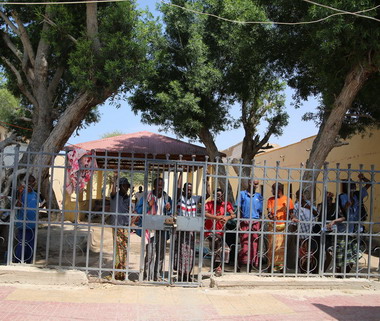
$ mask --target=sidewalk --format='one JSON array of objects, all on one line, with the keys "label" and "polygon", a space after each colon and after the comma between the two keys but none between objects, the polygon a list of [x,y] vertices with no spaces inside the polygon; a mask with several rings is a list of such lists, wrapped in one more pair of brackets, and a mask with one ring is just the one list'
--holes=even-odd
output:
[{"label": "sidewalk", "polygon": [[333,290],[324,289],[312,290],[289,289],[285,287],[281,289],[227,289],[205,288],[185,288],[154,286],[133,286],[127,285],[91,284],[80,286],[34,285],[16,284],[10,285],[0,284],[0,320],[171,320],[175,321],[188,320],[342,320],[380,320],[380,291],[371,289]]}]

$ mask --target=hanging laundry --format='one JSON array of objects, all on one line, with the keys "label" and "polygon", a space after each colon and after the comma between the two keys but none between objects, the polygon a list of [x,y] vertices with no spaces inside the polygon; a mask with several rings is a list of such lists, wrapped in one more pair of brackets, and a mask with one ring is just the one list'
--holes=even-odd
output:
[{"label": "hanging laundry", "polygon": [[96,154],[91,151],[83,150],[85,149],[76,148],[68,153],[67,156],[68,162],[70,166],[67,170],[66,183],[66,189],[67,193],[71,194],[78,188],[79,192],[83,190],[87,183],[91,178],[94,169],[98,168],[96,160],[93,156]]}]

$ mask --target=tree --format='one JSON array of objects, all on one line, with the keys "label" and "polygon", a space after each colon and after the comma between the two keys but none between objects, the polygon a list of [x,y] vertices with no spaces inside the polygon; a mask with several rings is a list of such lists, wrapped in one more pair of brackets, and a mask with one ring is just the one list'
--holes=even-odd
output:
[{"label": "tree", "polygon": [[[179,136],[201,141],[205,145],[211,160],[215,160],[219,153],[213,137],[219,133],[237,125],[243,124],[246,133],[244,138],[243,157],[245,163],[250,163],[257,152],[268,140],[271,134],[281,134],[281,127],[287,123],[287,116],[283,109],[283,97],[278,93],[283,89],[276,76],[268,67],[264,56],[258,45],[265,40],[266,29],[261,26],[245,26],[215,19],[209,16],[195,14],[176,7],[161,5],[165,27],[165,31],[162,38],[157,39],[152,53],[154,68],[149,78],[139,85],[130,100],[133,110],[140,111],[145,122],[163,126],[167,130],[172,130]],[[174,4],[232,19],[263,19],[263,11],[251,1],[223,1],[219,0],[209,1],[192,1],[176,0]],[[237,122],[229,115],[229,111],[235,103],[241,105],[242,115]],[[262,139],[256,132],[258,123],[264,120],[269,122],[268,130]]]},{"label": "tree", "polygon": [[[118,3],[96,3],[61,5],[41,5],[33,6],[5,5],[0,8],[0,56],[8,81],[8,87],[15,96],[20,98],[23,109],[30,111],[33,130],[28,147],[28,151],[40,151],[44,153],[54,153],[60,151],[73,132],[87,121],[96,121],[96,106],[103,103],[108,98],[115,95],[120,89],[128,91],[144,71],[148,37],[154,34],[154,24],[149,21],[142,21],[132,1]],[[47,165],[51,160],[52,154],[41,154],[34,156],[34,164]],[[43,170],[42,177],[46,178],[48,174],[48,166]]]},{"label": "tree", "polygon": [[108,132],[107,132],[102,135],[101,136],[102,139],[107,138],[108,138],[116,136],[123,135],[124,133],[118,130],[114,130],[116,131]]},{"label": "tree", "polygon": [[[355,132],[360,131],[370,125],[379,124],[379,97],[376,89],[379,83],[380,49],[380,37],[379,20],[374,20],[380,18],[377,2],[372,0],[358,1],[319,1],[319,5],[306,3],[310,1],[285,1],[279,0],[270,2],[262,1],[267,10],[270,19],[274,21],[287,22],[297,22],[318,20],[333,14],[335,15],[319,23],[289,26],[277,25],[272,28],[274,41],[272,51],[274,60],[279,68],[287,78],[290,86],[296,89],[299,100],[304,99],[311,95],[319,95],[320,99],[319,111],[316,115],[320,123],[320,128],[307,161],[307,168],[321,168],[327,156],[334,146],[340,146],[339,135],[345,137]],[[310,180],[313,174],[309,170],[303,178]],[[363,16],[346,13],[355,11]]]}]

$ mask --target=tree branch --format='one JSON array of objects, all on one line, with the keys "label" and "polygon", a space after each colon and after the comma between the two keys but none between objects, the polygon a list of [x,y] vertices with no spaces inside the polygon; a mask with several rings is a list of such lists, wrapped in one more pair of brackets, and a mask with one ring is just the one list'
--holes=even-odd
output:
[{"label": "tree branch", "polygon": [[54,94],[58,86],[64,72],[64,67],[60,66],[59,66],[56,71],[50,83],[48,88],[48,92],[49,100],[52,100]]},{"label": "tree branch", "polygon": [[0,9],[0,16],[4,21],[12,30],[15,33],[20,36],[20,31],[10,20]]},{"label": "tree branch", "polygon": [[[44,17],[44,21],[48,23],[50,25],[54,27],[58,28],[57,24],[50,19],[50,18],[45,15],[42,17]],[[76,38],[75,38],[71,35],[67,33],[65,33],[66,37],[76,44],[78,43],[76,42],[78,42]]]},{"label": "tree branch", "polygon": [[22,61],[22,57],[23,57],[22,53],[13,43],[9,37],[5,32],[1,31],[3,39],[7,46],[19,60],[21,63]]},{"label": "tree branch", "polygon": [[[35,73],[37,77],[38,82],[42,83],[46,82],[48,74],[48,57],[50,46],[49,44],[43,36],[41,36],[38,45],[36,55],[36,60]],[[45,34],[48,30],[50,27],[46,20],[44,20],[41,35]],[[45,17],[49,18],[49,14],[48,10],[49,6],[46,6],[45,13]]]},{"label": "tree branch", "polygon": [[97,3],[87,3],[86,6],[86,13],[87,33],[88,37],[92,40],[92,44],[94,52],[97,53],[100,51],[101,46],[100,41],[98,37],[98,30],[97,9]]},{"label": "tree branch", "polygon": [[15,20],[18,26],[20,39],[21,39],[24,49],[24,53],[26,53],[32,66],[34,66],[35,62],[35,57],[32,45],[31,44],[29,37],[25,28],[22,22],[19,18],[17,14],[13,11],[12,16]]},{"label": "tree branch", "polygon": [[23,117],[17,117],[18,120],[22,120],[28,122],[32,122],[32,119],[31,118]]},{"label": "tree branch", "polygon": [[1,57],[1,58],[11,70],[16,77],[18,86],[20,90],[28,99],[33,105],[37,107],[38,105],[37,101],[36,100],[33,95],[29,92],[25,85],[23,80],[19,72],[15,66],[6,58],[2,56]]},{"label": "tree branch", "polygon": [[8,146],[14,144],[18,144],[19,142],[17,141],[18,137],[17,137],[16,133],[13,132],[9,137],[4,140],[0,142],[0,152],[1,152]]}]

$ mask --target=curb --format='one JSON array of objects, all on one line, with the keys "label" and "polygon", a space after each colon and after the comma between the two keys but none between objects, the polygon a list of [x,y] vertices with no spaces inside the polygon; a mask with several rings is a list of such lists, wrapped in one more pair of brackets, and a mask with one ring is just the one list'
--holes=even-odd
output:
[{"label": "curb", "polygon": [[261,277],[248,275],[242,276],[230,275],[232,276],[212,277],[210,280],[209,286],[212,288],[223,289],[233,288],[258,289],[324,289],[338,290],[349,289],[371,290],[380,291],[380,282],[376,280],[360,279],[347,279],[323,278],[303,278],[281,277]]},{"label": "curb", "polygon": [[43,285],[78,286],[88,285],[88,280],[85,272],[74,270],[53,269],[49,268],[42,268],[27,266],[0,266],[0,283],[13,284]]}]

